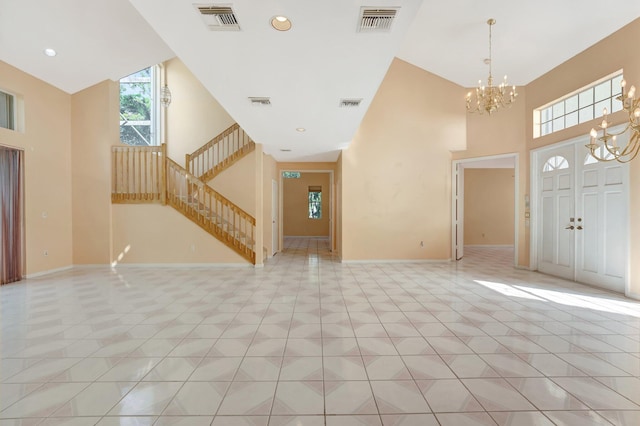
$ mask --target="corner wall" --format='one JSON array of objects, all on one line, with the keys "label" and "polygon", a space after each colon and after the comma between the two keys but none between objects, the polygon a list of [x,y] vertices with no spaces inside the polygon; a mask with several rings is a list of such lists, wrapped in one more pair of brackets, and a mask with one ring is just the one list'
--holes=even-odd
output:
[{"label": "corner wall", "polygon": [[463,149],[466,145],[466,113],[463,100],[465,93],[461,87],[398,59],[394,59],[349,148],[342,152],[341,254],[344,261],[386,259],[390,260],[449,259],[451,240],[451,149]]}]

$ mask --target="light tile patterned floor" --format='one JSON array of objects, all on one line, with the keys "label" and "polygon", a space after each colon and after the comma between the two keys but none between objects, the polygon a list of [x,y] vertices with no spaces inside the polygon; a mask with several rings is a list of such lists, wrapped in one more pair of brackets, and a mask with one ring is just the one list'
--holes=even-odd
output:
[{"label": "light tile patterned floor", "polygon": [[264,268],[160,268],[78,269],[0,287],[0,425],[265,425],[276,426],[423,425],[640,425],[640,303],[607,292],[539,274],[512,268],[513,251],[499,248],[468,248],[464,260],[454,263],[407,263],[341,264],[331,256],[323,239],[286,239],[286,250],[266,262]]}]

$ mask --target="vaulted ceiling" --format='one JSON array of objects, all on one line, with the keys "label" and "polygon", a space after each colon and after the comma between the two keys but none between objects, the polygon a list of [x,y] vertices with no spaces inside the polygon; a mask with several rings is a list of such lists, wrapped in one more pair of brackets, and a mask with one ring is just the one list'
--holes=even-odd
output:
[{"label": "vaulted ceiling", "polygon": [[[611,0],[604,5],[601,1],[583,0],[579,3],[542,0],[531,2],[507,0],[350,0],[325,0],[317,2],[298,0],[232,0],[220,3],[203,0],[113,0],[103,1],[63,0],[30,2],[22,0],[0,0],[0,59],[69,93],[74,93],[106,79],[115,80],[150,65],[178,56],[230,114],[265,150],[280,161],[334,161],[340,149],[347,147],[395,56],[464,87],[471,87],[487,76],[488,68],[482,61],[488,56],[488,18],[495,18],[497,23],[493,28],[493,68],[496,77],[507,73],[511,84],[525,85],[640,16],[640,3],[636,0]],[[240,27],[240,31],[210,31],[194,5],[207,5],[222,4],[232,7]],[[365,8],[398,9],[390,30],[385,32],[358,31],[360,9]],[[275,15],[286,15],[292,22],[291,30],[284,32],[274,30],[269,23]],[[256,106],[251,104],[248,97],[270,97],[271,106]],[[339,107],[340,99],[363,99],[359,107]],[[52,58],[43,55],[44,48],[54,48],[59,54]]]}]

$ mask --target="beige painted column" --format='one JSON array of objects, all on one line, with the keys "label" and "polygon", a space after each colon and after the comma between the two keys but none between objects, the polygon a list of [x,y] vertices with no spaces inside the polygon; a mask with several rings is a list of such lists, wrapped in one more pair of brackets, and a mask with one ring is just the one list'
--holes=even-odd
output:
[{"label": "beige painted column", "polygon": [[256,214],[255,215],[256,224],[255,229],[255,250],[256,256],[255,267],[263,267],[263,234],[264,220],[262,212],[263,212],[264,197],[263,182],[264,179],[263,174],[264,170],[263,153],[263,148],[262,144],[256,143],[255,150],[255,210]]}]

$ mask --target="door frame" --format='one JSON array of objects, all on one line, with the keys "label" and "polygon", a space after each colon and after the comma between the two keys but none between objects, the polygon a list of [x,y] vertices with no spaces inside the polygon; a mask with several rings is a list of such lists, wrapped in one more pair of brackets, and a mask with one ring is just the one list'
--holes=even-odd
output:
[{"label": "door frame", "polygon": [[[505,159],[512,158],[514,162],[514,253],[513,266],[518,268],[519,250],[519,194],[520,190],[519,185],[519,153],[508,153],[496,155],[467,158],[452,161],[452,171],[451,175],[452,179],[451,192],[451,260],[456,261],[456,246],[457,242],[456,227],[456,214],[460,212],[464,213],[464,187],[460,195],[456,193],[457,177],[457,172],[459,168],[464,175],[464,163],[487,162]],[[464,177],[463,175],[460,182],[464,183]],[[461,240],[464,241],[464,236]]]},{"label": "door frame", "polygon": [[333,209],[334,205],[334,170],[318,169],[306,169],[302,168],[298,169],[284,168],[278,170],[279,180],[279,188],[278,225],[278,243],[281,250],[284,250],[283,219],[284,215],[283,213],[284,207],[283,172],[317,173],[324,173],[329,174],[329,227],[330,252],[335,252],[336,247],[335,245],[334,222],[334,213]]},{"label": "door frame", "polygon": [[[529,241],[530,239],[530,269],[538,272],[538,234],[540,226],[539,215],[540,203],[538,197],[540,188],[537,176],[539,169],[542,165],[540,160],[546,151],[577,144],[585,145],[589,143],[589,134],[571,138],[557,143],[530,150],[530,196],[531,210]],[[623,293],[629,297],[630,291],[630,267],[631,239],[629,237],[626,243],[626,251],[627,255],[624,285],[625,289]],[[631,220],[630,207],[630,193],[631,187],[629,186],[626,191],[627,201],[627,216],[625,226],[629,230]],[[623,130],[624,125],[618,125],[612,127],[609,131],[617,133]],[[625,178],[630,186],[630,166],[626,171],[627,175]],[[578,189],[574,184],[574,198],[577,199]],[[577,250],[574,250],[574,257],[577,256]],[[574,258],[574,264],[578,261]],[[605,288],[597,287],[607,291]],[[578,165],[576,162],[576,169]]]},{"label": "door frame", "polygon": [[[271,221],[272,219],[271,229],[272,233],[271,238],[272,242],[271,247],[272,252],[270,257],[275,256],[278,252],[280,247],[279,234],[280,233],[279,226],[280,226],[279,221],[280,208],[279,207],[280,187],[279,183],[276,179],[272,179],[271,210]],[[273,218],[274,214],[275,211],[277,217]],[[277,232],[273,232],[275,226]],[[275,192],[276,197],[274,197],[274,190]]]}]

